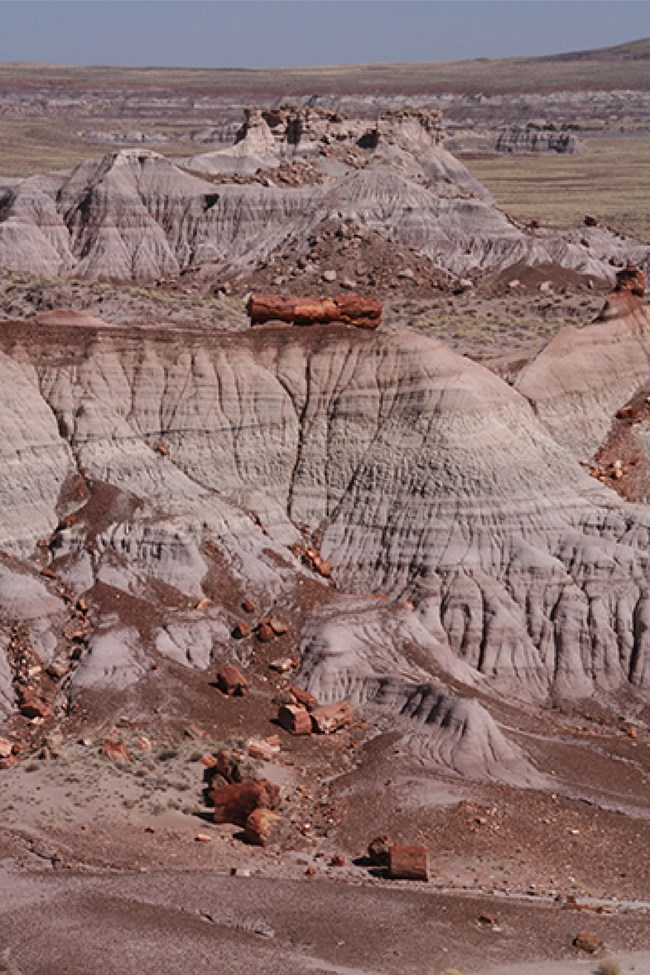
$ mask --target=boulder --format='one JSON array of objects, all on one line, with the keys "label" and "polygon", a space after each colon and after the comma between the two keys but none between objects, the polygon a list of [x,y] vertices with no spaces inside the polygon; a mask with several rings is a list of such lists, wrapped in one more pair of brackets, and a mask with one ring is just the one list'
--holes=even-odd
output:
[{"label": "boulder", "polygon": [[217,672],[216,681],[218,688],[227,696],[243,696],[248,690],[248,682],[236,665],[232,664],[226,664]]},{"label": "boulder", "polygon": [[414,880],[427,882],[429,878],[429,850],[423,846],[393,845],[388,852],[388,876],[392,879]]},{"label": "boulder", "polygon": [[312,726],[311,715],[304,707],[291,705],[284,705],[279,708],[278,715],[278,721],[281,726],[295,735],[306,735],[311,734]]},{"label": "boulder", "polygon": [[389,853],[395,844],[390,836],[383,834],[374,838],[369,844],[367,850],[368,858],[373,866],[387,867],[389,863]]},{"label": "boulder", "polygon": [[259,781],[251,781],[218,786],[211,790],[210,797],[214,807],[213,817],[215,823],[230,823],[244,827],[250,814],[258,808],[275,809],[279,806],[279,788],[268,780],[264,779]]},{"label": "boulder", "polygon": [[254,845],[265,846],[281,837],[283,833],[284,820],[282,815],[267,808],[260,807],[252,811],[247,818],[244,829],[245,838]]}]

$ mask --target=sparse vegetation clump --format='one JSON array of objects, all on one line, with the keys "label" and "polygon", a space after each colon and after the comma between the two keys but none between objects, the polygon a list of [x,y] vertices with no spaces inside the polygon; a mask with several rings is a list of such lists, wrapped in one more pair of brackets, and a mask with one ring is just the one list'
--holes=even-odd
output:
[{"label": "sparse vegetation clump", "polygon": [[597,967],[597,971],[598,975],[622,975],[622,969],[620,964],[616,959],[609,957],[600,960]]}]

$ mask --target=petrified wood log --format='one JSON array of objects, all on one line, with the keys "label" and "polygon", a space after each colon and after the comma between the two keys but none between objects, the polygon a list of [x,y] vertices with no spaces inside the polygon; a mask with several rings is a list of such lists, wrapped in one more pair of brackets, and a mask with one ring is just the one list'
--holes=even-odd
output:
[{"label": "petrified wood log", "polygon": [[429,881],[429,850],[423,846],[413,846],[395,845],[388,850],[388,876],[393,879],[399,879],[425,881]]},{"label": "petrified wood log", "polygon": [[329,734],[349,725],[354,721],[354,713],[349,703],[345,700],[341,700],[325,706],[313,710],[311,716],[312,722],[315,730],[322,734]]},{"label": "petrified wood log", "polygon": [[244,834],[247,840],[254,845],[265,846],[281,837],[284,831],[284,821],[281,814],[259,806],[247,818],[244,830]]},{"label": "petrified wood log", "polygon": [[278,714],[278,720],[281,726],[295,735],[300,735],[311,734],[312,728],[312,722],[310,713],[303,706],[284,705],[280,707]]},{"label": "petrified wood log", "polygon": [[247,312],[253,324],[278,321],[299,325],[311,325],[341,322],[364,328],[376,328],[381,320],[382,307],[380,302],[375,299],[354,295],[342,295],[334,298],[296,297],[268,293],[251,296],[247,306]]},{"label": "petrified wood log", "polygon": [[251,813],[257,808],[274,809],[279,806],[279,788],[268,780],[262,780],[217,786],[211,792],[210,797],[214,806],[214,823],[232,823],[243,827]]},{"label": "petrified wood log", "polygon": [[232,664],[226,664],[218,670],[216,677],[217,687],[227,696],[240,696],[246,693],[248,689],[248,682],[236,665]]}]

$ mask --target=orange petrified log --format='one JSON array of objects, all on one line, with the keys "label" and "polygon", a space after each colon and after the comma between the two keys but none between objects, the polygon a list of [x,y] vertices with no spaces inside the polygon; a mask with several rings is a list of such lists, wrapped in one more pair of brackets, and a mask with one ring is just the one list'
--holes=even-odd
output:
[{"label": "orange petrified log", "polygon": [[257,808],[276,809],[279,804],[279,788],[267,780],[261,780],[223,785],[213,789],[210,796],[214,806],[213,818],[215,823],[232,823],[243,827],[251,813]]},{"label": "orange petrified log", "polygon": [[341,295],[334,298],[304,297],[294,297],[269,293],[250,296],[247,311],[253,324],[276,321],[300,325],[313,325],[340,322],[370,329],[376,328],[381,322],[382,306],[378,300],[357,295]]}]

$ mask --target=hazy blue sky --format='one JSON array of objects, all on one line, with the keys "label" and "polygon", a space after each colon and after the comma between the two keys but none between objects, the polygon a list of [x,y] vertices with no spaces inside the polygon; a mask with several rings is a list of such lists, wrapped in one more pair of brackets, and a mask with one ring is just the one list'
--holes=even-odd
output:
[{"label": "hazy blue sky", "polygon": [[87,64],[269,67],[383,61],[421,61],[552,53],[614,44],[650,35],[650,0],[415,0],[159,0],[0,0],[0,61],[28,60],[54,63]]}]

